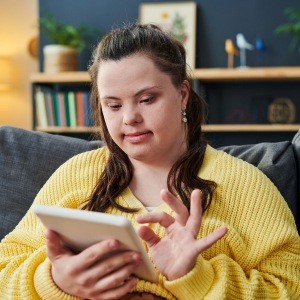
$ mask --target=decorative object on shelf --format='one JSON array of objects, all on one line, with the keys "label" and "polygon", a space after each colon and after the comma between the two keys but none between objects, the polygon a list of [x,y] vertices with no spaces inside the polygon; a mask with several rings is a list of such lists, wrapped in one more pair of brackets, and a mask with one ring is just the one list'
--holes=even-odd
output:
[{"label": "decorative object on shelf", "polygon": [[139,22],[143,24],[150,23],[156,24],[158,26],[164,31],[168,32],[174,38],[183,43],[186,50],[187,58],[187,62],[191,69],[195,69],[195,60],[196,38],[196,2],[175,2],[173,3],[146,3],[140,4],[139,17]]},{"label": "decorative object on shelf", "polygon": [[295,106],[291,100],[287,98],[277,98],[269,105],[268,116],[269,121],[272,123],[289,124],[294,123],[296,115],[296,110]]},{"label": "decorative object on shelf", "polygon": [[0,57],[0,91],[7,91],[11,89],[12,87],[12,67],[11,62],[8,58],[4,57]]},{"label": "decorative object on shelf", "polygon": [[28,51],[31,56],[35,58],[38,58],[39,56],[39,37],[33,37],[35,38],[31,38],[28,45]]},{"label": "decorative object on shelf", "polygon": [[238,33],[240,34],[237,34],[236,39],[237,45],[240,49],[241,53],[240,54],[240,66],[237,68],[241,68],[244,69],[249,67],[247,66],[246,65],[246,49],[251,50],[255,49],[254,48],[254,46],[248,43],[245,38],[243,34],[242,33]]},{"label": "decorative object on shelf", "polygon": [[[278,26],[275,30],[275,34],[289,34],[293,36],[293,38],[291,42],[289,50],[291,54],[294,53],[298,43],[300,35],[300,7],[297,9],[293,8],[289,7],[291,8],[286,8],[284,12],[292,22]],[[299,50],[300,52],[300,47]]]},{"label": "decorative object on shelf", "polygon": [[227,39],[225,42],[225,50],[228,54],[228,68],[233,68],[234,55],[240,56],[240,52],[235,48],[233,43],[231,39]]},{"label": "decorative object on shelf", "polygon": [[264,52],[268,51],[267,50],[267,47],[266,47],[264,42],[263,42],[262,38],[258,37],[256,39],[256,48],[258,52],[258,67],[263,67],[264,65]]},{"label": "decorative object on shelf", "polygon": [[50,12],[46,12],[45,17],[39,19],[39,27],[40,31],[45,32],[49,38],[55,45],[48,45],[43,48],[44,56],[44,72],[49,73],[53,73],[67,71],[77,71],[77,54],[81,52],[85,48],[91,48],[92,34],[96,35],[100,37],[104,36],[100,30],[82,25],[78,26],[77,28],[72,25],[63,23],[58,23],[55,18]]},{"label": "decorative object on shelf", "polygon": [[78,62],[78,57],[77,53],[75,49],[67,46],[57,45],[47,45],[43,47],[44,61],[44,72],[47,73],[57,73],[67,71],[73,71],[77,70]]}]

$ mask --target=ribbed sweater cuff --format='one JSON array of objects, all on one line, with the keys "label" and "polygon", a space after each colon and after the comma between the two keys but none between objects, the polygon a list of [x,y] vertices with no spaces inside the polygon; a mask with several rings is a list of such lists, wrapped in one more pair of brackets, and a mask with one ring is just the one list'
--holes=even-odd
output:
[{"label": "ribbed sweater cuff", "polygon": [[59,300],[81,300],[82,298],[71,296],[65,293],[59,289],[53,281],[52,279],[51,272],[51,262],[47,257],[44,262],[39,265],[35,272],[34,277],[34,283],[35,289],[40,297],[44,300],[54,300],[52,299]]},{"label": "ribbed sweater cuff", "polygon": [[169,290],[174,296],[180,300],[187,300],[202,299],[207,293],[211,287],[214,279],[214,271],[212,267],[209,262],[203,259],[200,254],[197,259],[195,267],[187,274],[180,278],[173,281],[169,281],[165,280],[164,283],[165,288]]}]

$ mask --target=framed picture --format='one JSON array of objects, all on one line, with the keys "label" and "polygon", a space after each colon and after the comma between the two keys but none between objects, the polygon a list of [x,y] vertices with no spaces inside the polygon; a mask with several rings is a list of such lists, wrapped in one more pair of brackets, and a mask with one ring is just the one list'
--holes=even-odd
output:
[{"label": "framed picture", "polygon": [[177,2],[173,3],[167,2],[169,3],[146,3],[140,4],[139,21],[141,24],[152,23],[159,26],[163,31],[167,32],[174,38],[182,42],[186,50],[187,62],[191,69],[195,69],[195,58],[196,36],[196,2]]}]

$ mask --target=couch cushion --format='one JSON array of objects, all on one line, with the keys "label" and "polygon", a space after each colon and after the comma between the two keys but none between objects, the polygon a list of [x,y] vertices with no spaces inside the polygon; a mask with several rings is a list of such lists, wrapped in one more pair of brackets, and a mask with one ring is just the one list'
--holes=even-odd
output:
[{"label": "couch cushion", "polygon": [[8,126],[0,126],[0,226],[0,240],[16,226],[28,210],[37,194],[44,184],[57,168],[74,155],[102,147],[104,143],[97,141],[90,142],[80,139],[39,132],[34,132]]},{"label": "couch cushion", "polygon": [[[299,215],[297,212],[297,169],[292,142],[285,141],[287,142],[269,143],[262,143],[253,145],[231,146],[223,147],[219,149],[224,151],[231,155],[241,159],[257,167],[271,180],[280,192],[286,201],[294,216],[296,223],[299,221]],[[300,156],[300,137],[299,139],[299,158]],[[298,230],[299,226],[297,226]]]}]

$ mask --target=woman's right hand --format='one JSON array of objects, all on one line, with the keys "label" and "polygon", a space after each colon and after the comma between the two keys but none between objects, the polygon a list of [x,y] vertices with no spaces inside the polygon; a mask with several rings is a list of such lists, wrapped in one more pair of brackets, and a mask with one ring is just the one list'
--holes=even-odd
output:
[{"label": "woman's right hand", "polygon": [[132,251],[128,251],[120,253],[103,260],[100,259],[106,254],[118,248],[118,241],[110,239],[103,241],[91,246],[78,254],[75,254],[61,245],[60,237],[53,231],[48,229],[44,232],[47,240],[47,249],[46,253],[52,264],[51,272],[53,280],[58,287],[64,292],[70,295],[94,300],[117,299],[130,292],[137,283],[136,277],[126,281],[126,280],[141,263],[141,256],[138,252]]}]

